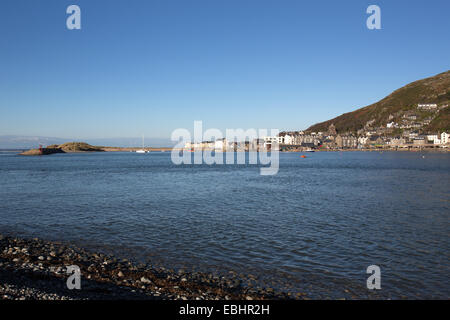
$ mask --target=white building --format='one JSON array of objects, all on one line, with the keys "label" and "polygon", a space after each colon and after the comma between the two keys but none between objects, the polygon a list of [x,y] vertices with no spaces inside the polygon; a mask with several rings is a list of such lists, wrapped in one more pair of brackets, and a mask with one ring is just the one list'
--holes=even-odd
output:
[{"label": "white building", "polygon": [[449,141],[449,134],[444,132],[442,132],[441,135],[441,144],[447,144]]},{"label": "white building", "polygon": [[210,141],[205,141],[201,142],[186,142],[184,148],[187,149],[193,149],[198,150],[209,149],[214,148],[214,142]]},{"label": "white building", "polygon": [[405,139],[397,137],[395,137],[389,140],[388,145],[395,146],[404,145],[405,143]]},{"label": "white building", "polygon": [[370,137],[364,136],[365,137],[360,136],[362,137],[358,137],[358,144],[363,145],[365,145],[367,142],[369,138]]},{"label": "white building", "polygon": [[280,144],[284,142],[284,137],[278,136],[270,137],[272,136],[265,136],[267,137],[263,137],[264,141],[268,143],[278,143]]},{"label": "white building", "polygon": [[293,145],[294,143],[294,136],[289,135],[285,135],[284,138],[284,144],[289,145]]},{"label": "white building", "polygon": [[394,122],[389,122],[391,123],[387,123],[386,127],[388,128],[392,128],[397,126],[398,125]]},{"label": "white building", "polygon": [[438,136],[439,135],[427,135],[427,141],[432,142],[434,144],[440,144],[440,140]]},{"label": "white building", "polygon": [[267,136],[265,137],[263,137],[264,143],[264,148],[272,147],[273,144],[278,144],[278,145],[283,143],[284,141],[284,137],[278,136],[273,137]]},{"label": "white building", "polygon": [[420,109],[429,110],[435,109],[437,108],[437,104],[418,104],[418,108]]},{"label": "white building", "polygon": [[217,150],[225,150],[227,145],[227,142],[225,138],[221,139],[219,139],[214,142],[214,149]]}]

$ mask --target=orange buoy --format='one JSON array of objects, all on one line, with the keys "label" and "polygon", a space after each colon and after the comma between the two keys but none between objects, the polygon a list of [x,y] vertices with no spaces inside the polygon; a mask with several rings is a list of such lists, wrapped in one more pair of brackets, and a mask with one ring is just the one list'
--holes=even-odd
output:
[{"label": "orange buoy", "polygon": [[306,158],[306,156],[304,155],[299,156],[302,158]]}]

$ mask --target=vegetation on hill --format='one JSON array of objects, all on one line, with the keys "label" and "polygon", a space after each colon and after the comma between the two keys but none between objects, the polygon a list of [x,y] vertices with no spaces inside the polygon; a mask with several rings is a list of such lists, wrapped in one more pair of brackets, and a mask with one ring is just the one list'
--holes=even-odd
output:
[{"label": "vegetation on hill", "polygon": [[[384,126],[390,121],[399,121],[406,112],[413,110],[417,111],[417,104],[433,104],[444,105],[450,103],[450,71],[445,72],[432,77],[413,82],[395,91],[388,96],[378,102],[352,112],[347,113],[330,120],[316,124],[305,130],[309,132],[327,131],[328,127],[333,123],[338,132],[356,132],[364,127],[369,121],[373,127],[380,126]],[[439,112],[439,113],[427,127],[423,128],[426,131],[435,131],[433,132],[448,130],[450,126],[449,108],[447,107]],[[424,111],[423,116],[427,115]]]},{"label": "vegetation on hill", "polygon": [[71,143],[66,143],[59,145],[50,145],[45,148],[39,149],[31,149],[20,154],[22,155],[45,155],[57,153],[64,153],[87,152],[99,152],[104,151],[102,147],[93,146],[83,142],[69,142]]},{"label": "vegetation on hill", "polygon": [[441,111],[440,111],[439,115],[425,128],[429,132],[450,132],[450,107],[448,107]]},{"label": "vegetation on hill", "polygon": [[56,147],[61,149],[66,152],[80,152],[99,151],[103,151],[102,147],[93,146],[89,144],[82,142],[71,142],[69,143],[65,143],[58,146]]}]

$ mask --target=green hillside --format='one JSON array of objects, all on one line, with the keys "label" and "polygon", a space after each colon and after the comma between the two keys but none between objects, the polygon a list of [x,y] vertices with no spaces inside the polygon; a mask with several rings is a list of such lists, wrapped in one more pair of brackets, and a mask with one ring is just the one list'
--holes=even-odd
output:
[{"label": "green hillside", "polygon": [[[371,121],[370,126],[373,127],[385,126],[389,121],[399,121],[405,113],[413,111],[417,114],[418,118],[426,118],[430,112],[418,110],[417,105],[427,103],[436,104],[442,106],[450,103],[450,71],[445,72],[432,77],[413,82],[395,91],[388,96],[378,102],[352,112],[346,113],[333,119],[313,125],[305,131],[326,131],[331,124],[334,124],[338,132],[354,132],[364,128],[367,123]],[[423,127],[422,131],[442,131],[450,129],[450,121],[449,108],[447,107],[434,115],[435,117],[430,124]]]},{"label": "green hillside", "polygon": [[66,152],[82,152],[99,151],[103,151],[101,147],[93,146],[89,144],[82,142],[68,142],[70,143],[65,143],[58,146],[56,147],[61,149]]},{"label": "green hillside", "polygon": [[431,122],[429,126],[427,126],[425,130],[429,132],[450,132],[450,108],[448,107],[447,107],[439,113],[439,115]]}]

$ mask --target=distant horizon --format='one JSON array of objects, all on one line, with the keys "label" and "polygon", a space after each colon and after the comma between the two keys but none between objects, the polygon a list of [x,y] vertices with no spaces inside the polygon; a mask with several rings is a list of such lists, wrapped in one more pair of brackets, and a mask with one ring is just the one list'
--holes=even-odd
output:
[{"label": "distant horizon", "polygon": [[[0,149],[16,148],[21,149],[34,147],[39,144],[47,145],[54,144],[61,144],[67,142],[85,142],[92,145],[118,147],[138,147],[142,146],[142,136],[117,137],[72,137],[35,135],[5,134],[0,134]],[[176,144],[176,142],[171,140],[170,134],[168,137],[159,137],[155,136],[145,137],[144,134],[145,141],[145,145],[149,147],[170,147]],[[293,128],[289,129],[271,128],[269,129],[277,129],[281,132],[287,132],[304,131],[312,126],[325,121],[333,119],[335,117],[328,119],[322,119],[303,128]],[[355,109],[348,111],[350,112],[369,106],[379,101],[380,100],[372,102],[368,105],[355,107]],[[193,122],[190,127],[184,128],[193,131]],[[400,88],[392,88],[391,93]],[[249,127],[240,127],[245,130],[250,129]],[[424,78],[428,78],[437,75],[433,74]],[[444,71],[437,73],[438,74],[449,71],[450,70],[444,70]],[[414,82],[422,79],[417,79],[411,82]]]},{"label": "distant horizon", "polygon": [[[9,135],[0,135],[0,149],[21,149],[36,148],[41,144],[45,146],[55,144],[60,144],[68,142],[85,142],[92,145],[114,147],[142,147],[142,137],[127,137],[105,138],[85,138],[57,137],[35,136]],[[147,137],[149,138],[145,138],[145,143],[146,147],[171,147],[176,143],[167,138]]]},{"label": "distant horizon", "polygon": [[439,40],[448,38],[450,3],[443,1],[376,1],[381,10],[381,29],[371,31],[366,24],[368,7],[373,2],[357,0],[301,2],[292,0],[240,1],[212,2],[207,0],[162,2],[138,1],[94,1],[78,0],[76,4],[81,8],[81,30],[69,30],[66,25],[68,0],[26,1],[4,0],[0,13],[0,24],[3,40],[9,44],[0,53],[0,89],[0,135],[17,135],[89,139],[142,136],[166,139],[176,128],[191,128],[194,120],[202,120],[207,128],[277,128],[282,131],[301,130],[315,124],[378,101],[406,84],[450,69],[448,58],[450,42]]}]

